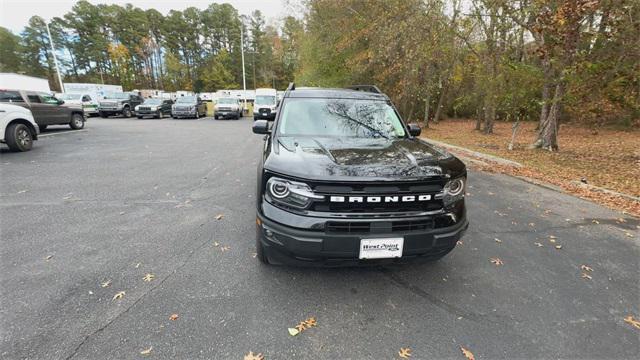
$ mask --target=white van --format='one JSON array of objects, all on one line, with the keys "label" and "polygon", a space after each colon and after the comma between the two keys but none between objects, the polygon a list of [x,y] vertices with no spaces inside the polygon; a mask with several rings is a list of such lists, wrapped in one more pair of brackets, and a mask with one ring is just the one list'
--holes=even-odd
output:
[{"label": "white van", "polygon": [[265,88],[260,88],[256,90],[255,100],[253,108],[253,116],[254,120],[262,119],[271,120],[275,119],[277,104],[278,104],[277,97],[277,92],[275,89]]}]

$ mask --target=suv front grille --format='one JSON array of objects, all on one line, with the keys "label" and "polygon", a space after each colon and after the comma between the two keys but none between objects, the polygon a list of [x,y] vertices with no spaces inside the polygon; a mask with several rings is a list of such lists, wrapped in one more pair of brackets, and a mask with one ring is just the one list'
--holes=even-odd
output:
[{"label": "suv front grille", "polygon": [[[432,182],[400,182],[377,184],[366,183],[324,184],[312,184],[313,192],[326,198],[321,201],[313,201],[310,210],[321,212],[350,213],[381,213],[404,212],[419,212],[440,210],[443,206],[442,200],[435,195],[442,193],[443,183],[439,180]],[[430,195],[432,199],[425,201],[403,201],[387,202],[383,201],[377,202],[349,202],[347,197],[361,197],[365,198],[373,196],[383,198],[391,196],[400,199],[404,196],[416,196],[420,195]],[[346,197],[344,202],[330,202],[332,196]]]}]

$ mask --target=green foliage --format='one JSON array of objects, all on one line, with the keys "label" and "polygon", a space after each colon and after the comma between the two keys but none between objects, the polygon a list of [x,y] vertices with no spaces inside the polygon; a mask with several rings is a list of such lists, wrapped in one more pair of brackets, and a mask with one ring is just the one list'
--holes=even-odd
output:
[{"label": "green foliage", "polygon": [[17,72],[21,71],[21,60],[19,56],[20,50],[20,37],[15,35],[5,28],[0,27],[0,72]]}]

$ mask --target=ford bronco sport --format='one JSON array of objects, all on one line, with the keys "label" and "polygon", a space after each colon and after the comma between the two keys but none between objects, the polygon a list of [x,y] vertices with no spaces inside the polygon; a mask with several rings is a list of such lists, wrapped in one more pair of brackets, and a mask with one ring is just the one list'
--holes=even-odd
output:
[{"label": "ford bronco sport", "polygon": [[257,257],[264,263],[323,266],[373,264],[402,261],[414,258],[436,260],[450,252],[468,227],[465,204],[466,167],[460,160],[418,138],[421,131],[417,125],[403,123],[391,101],[374,86],[364,85],[347,89],[297,88],[291,83],[284,95],[274,122],[259,120],[253,123],[253,133],[266,135],[262,160],[258,165],[257,202]]}]

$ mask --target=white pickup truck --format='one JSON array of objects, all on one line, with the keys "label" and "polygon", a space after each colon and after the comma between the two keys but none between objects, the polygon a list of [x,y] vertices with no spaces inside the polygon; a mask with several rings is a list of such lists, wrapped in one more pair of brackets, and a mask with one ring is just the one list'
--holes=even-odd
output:
[{"label": "white pickup truck", "polygon": [[20,106],[3,103],[0,103],[0,143],[4,143],[13,151],[29,151],[32,147],[33,141],[38,139],[39,129],[35,122],[32,114],[30,110]]}]

